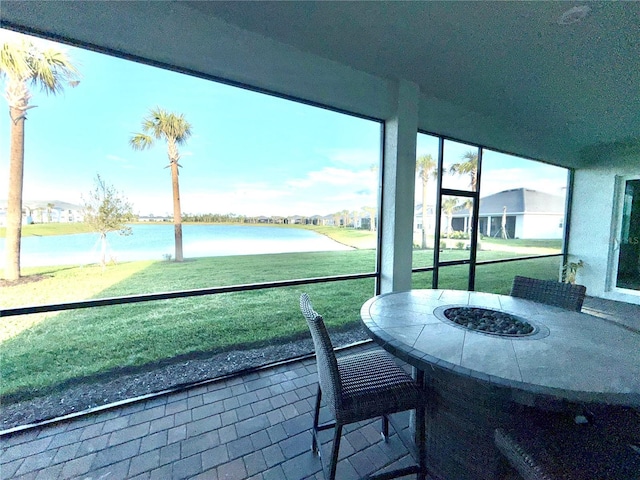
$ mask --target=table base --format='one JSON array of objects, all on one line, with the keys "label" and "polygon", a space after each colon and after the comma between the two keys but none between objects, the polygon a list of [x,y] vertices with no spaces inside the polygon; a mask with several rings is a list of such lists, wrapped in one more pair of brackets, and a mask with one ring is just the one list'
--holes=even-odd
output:
[{"label": "table base", "polygon": [[513,393],[510,389],[498,387],[472,378],[453,374],[449,371],[434,368],[425,373],[425,386],[432,392],[433,398],[426,411],[426,445],[427,463],[430,474],[442,479],[473,480],[496,480],[504,465],[500,453],[494,445],[494,430],[499,427],[512,426],[531,414],[532,409],[542,415],[566,415],[566,412],[546,412],[524,406],[513,401]]}]

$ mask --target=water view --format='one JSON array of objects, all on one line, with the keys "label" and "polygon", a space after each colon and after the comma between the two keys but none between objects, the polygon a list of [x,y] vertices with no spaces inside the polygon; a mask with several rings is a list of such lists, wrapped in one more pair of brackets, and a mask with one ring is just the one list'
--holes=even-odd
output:
[{"label": "water view", "polygon": [[[183,249],[185,258],[237,255],[346,250],[351,249],[325,236],[308,230],[295,228],[219,225],[183,225]],[[21,255],[21,265],[26,266],[73,265],[85,265],[100,262],[100,239],[96,233],[82,234],[51,236],[31,236],[22,238]],[[116,233],[107,234],[108,247],[107,259],[118,262],[140,260],[161,260],[174,257],[174,224],[163,224],[159,225],[132,225],[133,234],[129,236],[121,236]],[[0,238],[0,249],[3,253],[0,257],[0,267],[4,267],[5,258],[4,254],[5,238]]]}]

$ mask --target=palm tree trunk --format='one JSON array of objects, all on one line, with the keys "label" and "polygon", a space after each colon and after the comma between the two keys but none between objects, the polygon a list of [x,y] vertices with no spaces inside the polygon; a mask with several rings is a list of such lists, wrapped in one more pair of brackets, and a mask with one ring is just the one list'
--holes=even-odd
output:
[{"label": "palm tree trunk", "polygon": [[178,165],[177,161],[172,161],[171,165],[172,182],[173,192],[174,221],[175,239],[175,259],[178,263],[183,261],[182,234],[182,222],[180,201],[178,171]]},{"label": "palm tree trunk", "polygon": [[10,160],[6,226],[6,248],[5,279],[10,280],[17,280],[20,276],[20,255],[22,220],[22,203],[24,160],[24,111],[18,108],[10,107],[11,128],[10,133]]},{"label": "palm tree trunk", "polygon": [[427,210],[427,182],[423,177],[422,182],[422,239],[422,243],[421,247],[423,250],[427,248],[427,236],[426,232]]},{"label": "palm tree trunk", "polygon": [[106,266],[106,262],[107,242],[106,233],[101,233],[101,265],[104,269]]}]

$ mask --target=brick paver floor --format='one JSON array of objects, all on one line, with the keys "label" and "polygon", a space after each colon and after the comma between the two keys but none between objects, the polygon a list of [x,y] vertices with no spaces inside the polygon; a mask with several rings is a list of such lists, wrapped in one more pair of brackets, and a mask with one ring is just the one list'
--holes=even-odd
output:
[{"label": "brick paver floor", "polygon": [[[3,436],[0,442],[0,478],[5,479],[172,479],[262,479],[293,480],[323,478],[320,460],[310,452],[312,416],[317,382],[315,358],[282,365],[164,395],[104,411]],[[386,443],[381,441],[379,419],[345,427],[337,478],[343,480],[356,479],[381,469],[398,467],[413,462],[395,431]],[[397,414],[394,421],[408,433],[408,414]],[[328,442],[332,433],[323,431]],[[328,458],[328,443],[324,449]]]}]

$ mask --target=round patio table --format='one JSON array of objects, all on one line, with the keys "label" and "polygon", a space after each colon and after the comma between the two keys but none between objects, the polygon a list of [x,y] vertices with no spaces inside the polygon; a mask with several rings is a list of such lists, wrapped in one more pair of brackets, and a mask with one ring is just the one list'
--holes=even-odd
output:
[{"label": "round patio table", "polygon": [[[454,290],[413,290],[374,296],[362,306],[361,317],[371,337],[386,350],[414,367],[434,397],[427,408],[427,458],[432,472],[441,478],[472,479],[495,479],[499,468],[499,454],[493,444],[494,428],[514,424],[524,409],[569,409],[581,404],[609,404],[640,407],[640,335],[619,325],[597,317],[510,296]],[[466,328],[447,317],[459,307],[472,307],[506,314],[531,326],[532,332],[523,336],[504,336]]]}]

